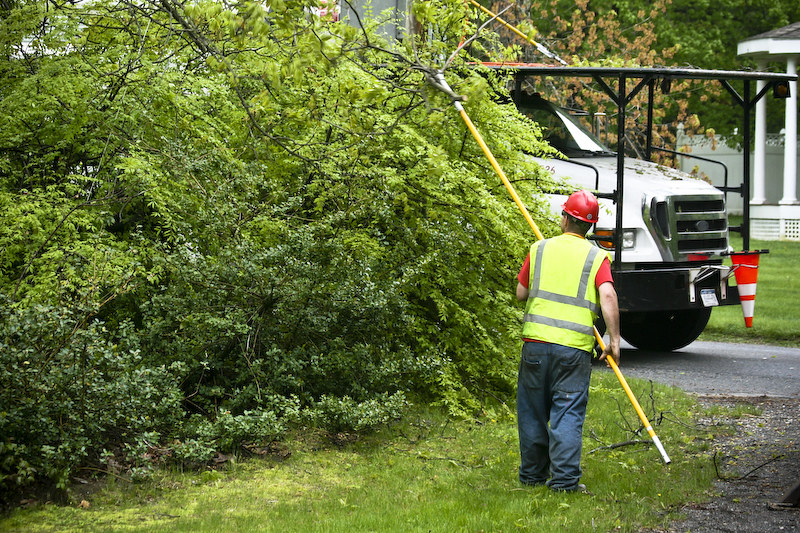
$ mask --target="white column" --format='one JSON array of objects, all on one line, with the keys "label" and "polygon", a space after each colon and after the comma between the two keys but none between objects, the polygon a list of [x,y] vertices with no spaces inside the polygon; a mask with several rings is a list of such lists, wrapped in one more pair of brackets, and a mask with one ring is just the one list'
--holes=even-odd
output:
[{"label": "white column", "polygon": [[[797,93],[798,85],[796,81],[790,81],[790,96],[786,101],[785,135],[784,144],[784,165],[783,188],[783,198],[778,202],[782,205],[795,205],[799,203],[796,196],[797,186],[797,116],[798,110],[797,103],[798,97]],[[790,56],[787,60],[787,74],[797,74],[797,56]]]},{"label": "white column", "polygon": [[[755,113],[754,150],[753,195],[750,201],[751,205],[761,205],[766,203],[766,138],[767,134],[766,117],[766,96],[756,102]],[[757,80],[756,94],[759,94],[766,84],[765,80]],[[764,71],[767,65],[765,60],[757,60],[757,70]]]}]

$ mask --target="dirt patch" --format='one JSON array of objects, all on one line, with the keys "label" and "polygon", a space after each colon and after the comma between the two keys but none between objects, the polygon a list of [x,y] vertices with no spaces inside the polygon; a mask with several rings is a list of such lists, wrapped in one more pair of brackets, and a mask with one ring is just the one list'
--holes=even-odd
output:
[{"label": "dirt patch", "polygon": [[746,532],[800,532],[800,507],[786,507],[779,504],[794,486],[800,483],[800,400],[759,397],[699,397],[704,405],[718,404],[731,405],[744,402],[750,403],[763,410],[759,416],[750,415],[728,420],[736,429],[735,435],[716,439],[712,453],[719,477],[715,485],[715,495],[712,500],[701,503],[688,503],[678,511],[686,517],[672,524],[664,533],[700,532],[711,533]]}]

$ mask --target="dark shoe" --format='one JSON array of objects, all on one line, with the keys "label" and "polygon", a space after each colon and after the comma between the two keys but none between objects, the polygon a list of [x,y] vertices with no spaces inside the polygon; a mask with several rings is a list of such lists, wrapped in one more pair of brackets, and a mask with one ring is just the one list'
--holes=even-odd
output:
[{"label": "dark shoe", "polygon": [[586,486],[586,485],[581,483],[576,486],[571,492],[575,492],[583,494],[592,495],[594,494],[588,490]]},{"label": "dark shoe", "polygon": [[557,488],[552,490],[559,492],[581,493],[584,494],[593,495],[587,488],[585,484],[580,483],[573,488],[565,489]]}]

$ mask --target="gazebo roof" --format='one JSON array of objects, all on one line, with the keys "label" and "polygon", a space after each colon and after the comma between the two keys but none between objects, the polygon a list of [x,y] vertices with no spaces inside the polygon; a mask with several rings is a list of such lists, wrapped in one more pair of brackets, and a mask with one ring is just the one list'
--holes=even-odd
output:
[{"label": "gazebo roof", "polygon": [[756,35],[739,42],[737,48],[738,55],[755,56],[776,56],[795,55],[800,54],[800,22],[796,22],[787,26]]}]

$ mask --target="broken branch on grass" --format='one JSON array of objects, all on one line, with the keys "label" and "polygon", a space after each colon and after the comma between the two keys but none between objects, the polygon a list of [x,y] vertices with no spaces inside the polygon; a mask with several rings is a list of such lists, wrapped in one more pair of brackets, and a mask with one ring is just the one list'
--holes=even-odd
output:
[{"label": "broken branch on grass", "polygon": [[587,453],[591,454],[598,451],[605,450],[611,450],[627,446],[642,444],[653,444],[649,441],[643,440],[630,440],[621,442],[599,447],[591,450]]},{"label": "broken branch on grass", "polygon": [[713,457],[713,462],[715,469],[716,474],[718,479],[726,481],[737,481],[745,479],[753,473],[762,468],[778,460],[785,458],[785,455],[779,455],[772,458],[766,461],[752,469],[746,473],[742,475],[735,477],[728,477],[721,475],[718,466],[717,461],[718,451],[715,451]]}]

